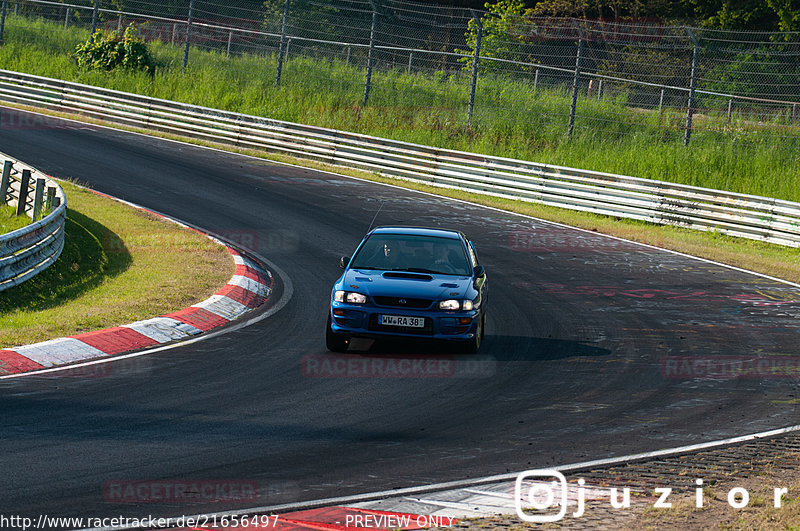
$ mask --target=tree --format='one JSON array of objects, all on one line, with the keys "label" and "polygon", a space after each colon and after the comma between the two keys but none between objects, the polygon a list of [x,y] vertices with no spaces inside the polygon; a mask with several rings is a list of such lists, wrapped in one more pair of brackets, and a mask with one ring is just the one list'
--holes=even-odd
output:
[{"label": "tree", "polygon": [[796,32],[800,31],[800,0],[767,0],[768,7],[775,13],[779,20],[778,24],[780,31],[792,32]]},{"label": "tree", "polygon": [[[529,13],[526,9],[523,0],[499,0],[496,4],[486,3],[487,15],[481,18],[482,29],[481,56],[520,61],[524,61],[522,46],[525,41],[523,31]],[[469,23],[466,40],[470,50],[456,50],[462,53],[473,53],[476,45],[478,25],[473,18]],[[482,69],[492,69],[492,61],[482,61]],[[464,63],[468,69],[471,64],[471,59],[465,59]]]}]

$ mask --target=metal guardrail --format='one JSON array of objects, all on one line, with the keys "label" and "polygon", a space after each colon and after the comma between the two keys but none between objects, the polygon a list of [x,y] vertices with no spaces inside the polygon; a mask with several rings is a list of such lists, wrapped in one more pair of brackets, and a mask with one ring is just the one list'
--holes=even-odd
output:
[{"label": "metal guardrail", "polygon": [[[62,188],[56,183],[31,167],[0,153],[0,159],[5,160],[2,182],[3,204],[7,204],[8,199],[16,200],[18,215],[26,215],[32,218],[33,223],[11,232],[0,235],[0,291],[16,286],[44,270],[55,262],[63,250],[65,239],[66,198]],[[28,198],[28,192],[32,181],[36,183],[32,197]],[[43,192],[46,186],[48,192],[46,197]],[[47,214],[43,218],[39,219],[43,213]]]},{"label": "metal guardrail", "polygon": [[366,170],[411,181],[571,209],[662,224],[717,232],[800,248],[800,203],[658,181],[443,149],[229,112],[9,71],[0,70],[0,100],[35,107],[80,114],[97,119],[194,138],[311,159],[335,165]]}]

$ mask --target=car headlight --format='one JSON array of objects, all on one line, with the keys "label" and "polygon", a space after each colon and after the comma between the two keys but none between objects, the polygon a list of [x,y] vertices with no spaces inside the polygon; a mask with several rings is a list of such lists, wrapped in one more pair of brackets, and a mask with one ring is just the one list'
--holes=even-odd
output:
[{"label": "car headlight", "polygon": [[345,298],[346,303],[359,304],[363,304],[367,302],[366,296],[362,294],[354,292],[347,292]]},{"label": "car headlight", "polygon": [[364,304],[367,302],[367,298],[364,294],[353,292],[347,292],[342,290],[338,290],[334,292],[334,302],[344,302],[354,304]]},{"label": "car headlight", "polygon": [[457,300],[453,299],[449,300],[444,300],[439,302],[438,309],[451,311],[454,310],[463,310],[468,311],[472,310],[474,306],[472,300]]}]

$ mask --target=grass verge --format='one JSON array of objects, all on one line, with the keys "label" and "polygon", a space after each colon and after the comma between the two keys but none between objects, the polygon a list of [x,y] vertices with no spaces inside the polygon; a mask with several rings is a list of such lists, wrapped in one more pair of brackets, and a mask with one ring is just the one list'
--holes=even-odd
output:
[{"label": "grass verge", "polygon": [[402,69],[376,69],[368,106],[362,106],[364,75],[362,66],[340,60],[294,56],[285,64],[280,88],[275,86],[276,57],[246,54],[230,57],[214,50],[191,49],[188,70],[182,70],[183,48],[155,40],[148,45],[160,66],[154,76],[128,71],[101,72],[81,70],[69,55],[78,43],[87,39],[88,31],[75,27],[65,29],[58,23],[9,16],[6,22],[6,38],[0,50],[0,68],[19,71],[214,108],[379,136],[434,146],[589,169],[800,201],[800,127],[783,116],[764,124],[735,114],[728,123],[725,116],[698,115],[690,147],[683,147],[684,112],[676,110],[654,111],[630,107],[624,93],[598,101],[583,94],[578,98],[578,113],[572,138],[566,135],[570,98],[564,88],[534,88],[529,77],[484,75],[478,85],[472,128],[465,125],[469,77],[464,73],[431,72],[408,74]]},{"label": "grass verge", "polygon": [[160,218],[62,181],[68,200],[65,248],[59,260],[45,271],[20,285],[0,293],[0,349],[119,325],[178,310],[204,299],[216,292],[233,274],[233,262],[225,249],[203,236]]},{"label": "grass verge", "polygon": [[10,232],[30,224],[31,219],[26,216],[16,216],[16,210],[13,206],[2,205],[0,208],[0,235]]}]

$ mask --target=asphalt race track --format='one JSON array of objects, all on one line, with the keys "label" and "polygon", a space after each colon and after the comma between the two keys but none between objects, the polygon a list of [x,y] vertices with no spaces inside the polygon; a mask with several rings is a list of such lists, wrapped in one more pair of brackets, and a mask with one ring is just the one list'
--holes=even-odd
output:
[{"label": "asphalt race track", "polygon": [[[3,514],[64,516],[179,515],[338,496],[496,474],[702,442],[800,423],[798,378],[769,369],[798,363],[800,288],[663,251],[429,195],[73,122],[26,127],[31,117],[14,116],[14,127],[0,129],[0,149],[56,177],[74,178],[102,192],[134,202],[241,241],[271,260],[290,277],[294,294],[285,308],[252,326],[196,344],[103,365],[82,376],[53,374],[0,381],[0,497]],[[474,357],[443,353],[428,344],[357,346],[363,350],[343,356],[326,353],[323,334],[330,287],[339,274],[338,258],[353,251],[383,201],[377,224],[408,224],[459,228],[473,240],[489,275],[491,308],[482,353]],[[199,504],[126,502],[103,491],[110,483],[227,479],[258,484],[257,499]],[[747,374],[727,378],[737,366]]]}]

